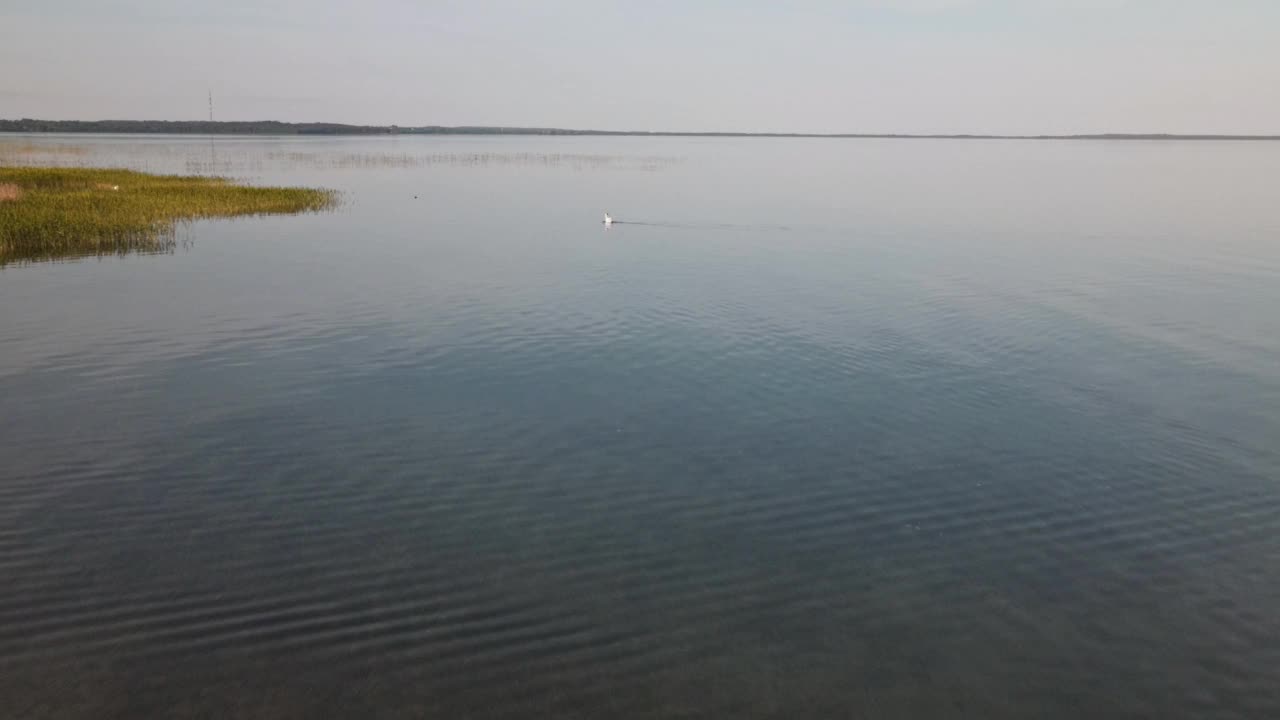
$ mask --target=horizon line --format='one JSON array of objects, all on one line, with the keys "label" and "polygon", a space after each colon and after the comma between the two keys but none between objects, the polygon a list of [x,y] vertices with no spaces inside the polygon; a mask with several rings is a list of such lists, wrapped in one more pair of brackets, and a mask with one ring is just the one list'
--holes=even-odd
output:
[{"label": "horizon line", "polygon": [[[201,127],[210,130],[238,127],[248,132],[224,134],[264,135],[319,134],[333,135],[418,134],[450,135],[529,135],[695,137],[823,138],[832,139],[954,139],[1043,140],[1104,139],[1132,140],[1280,140],[1280,134],[1116,132],[1053,134],[978,133],[816,132],[700,131],[623,130],[491,125],[371,125],[317,121],[299,122],[272,120],[132,120],[118,119],[84,120],[0,119],[0,133],[62,133],[115,132],[129,134],[220,134],[200,132]],[[123,125],[110,131],[95,126],[103,125]],[[161,125],[160,130],[139,127]]]}]

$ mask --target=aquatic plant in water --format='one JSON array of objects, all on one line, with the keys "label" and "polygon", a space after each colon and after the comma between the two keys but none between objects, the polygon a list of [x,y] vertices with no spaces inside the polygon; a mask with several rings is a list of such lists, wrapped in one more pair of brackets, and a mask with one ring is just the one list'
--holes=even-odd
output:
[{"label": "aquatic plant in water", "polygon": [[223,177],[156,175],[121,169],[72,168],[0,167],[0,265],[16,262],[83,256],[166,251],[174,246],[178,224],[204,218],[283,214],[317,211],[335,206],[338,194],[325,189],[245,186]]}]

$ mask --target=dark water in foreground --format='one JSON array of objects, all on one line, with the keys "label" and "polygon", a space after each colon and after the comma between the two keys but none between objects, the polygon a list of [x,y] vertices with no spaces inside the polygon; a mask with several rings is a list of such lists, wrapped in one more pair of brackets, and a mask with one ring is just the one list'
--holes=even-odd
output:
[{"label": "dark water in foreground", "polygon": [[[44,158],[337,187],[348,201],[333,215],[198,223],[175,254],[5,267],[0,278],[0,717],[40,717],[1259,718],[1280,717],[1280,201],[1280,145],[1255,143],[1090,143],[571,138],[182,139],[178,138],[37,138],[89,148]],[[604,209],[625,222],[605,232],[597,220]]]}]

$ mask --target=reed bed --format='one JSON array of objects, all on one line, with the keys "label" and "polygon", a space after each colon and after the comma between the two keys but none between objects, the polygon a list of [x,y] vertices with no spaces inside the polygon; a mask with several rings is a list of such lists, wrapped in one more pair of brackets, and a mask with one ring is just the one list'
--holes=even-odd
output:
[{"label": "reed bed", "polygon": [[333,207],[337,201],[336,193],[324,189],[244,186],[222,177],[155,175],[120,169],[0,167],[0,265],[16,262],[81,256],[170,251],[174,245],[178,226],[197,219],[311,212]]},{"label": "reed bed", "polygon": [[84,166],[90,163],[90,151],[87,147],[57,142],[34,143],[29,141],[17,142],[8,138],[0,138],[0,166],[29,166],[33,167],[46,166]]},{"label": "reed bed", "polygon": [[59,155],[84,156],[89,154],[88,148],[83,146],[61,143],[42,143],[22,142],[0,141],[0,156],[11,155],[17,156],[28,155]]}]

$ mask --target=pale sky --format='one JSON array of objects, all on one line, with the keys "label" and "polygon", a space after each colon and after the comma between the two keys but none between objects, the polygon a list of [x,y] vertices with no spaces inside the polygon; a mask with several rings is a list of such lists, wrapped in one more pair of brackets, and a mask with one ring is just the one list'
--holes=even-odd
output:
[{"label": "pale sky", "polygon": [[490,125],[693,131],[1045,133],[1139,132],[1280,133],[1280,0],[798,0],[786,3],[739,0],[612,2],[605,0],[282,0],[0,0],[0,117],[59,119],[201,119],[207,117],[207,90],[214,93],[216,119],[310,121],[414,125]]}]

